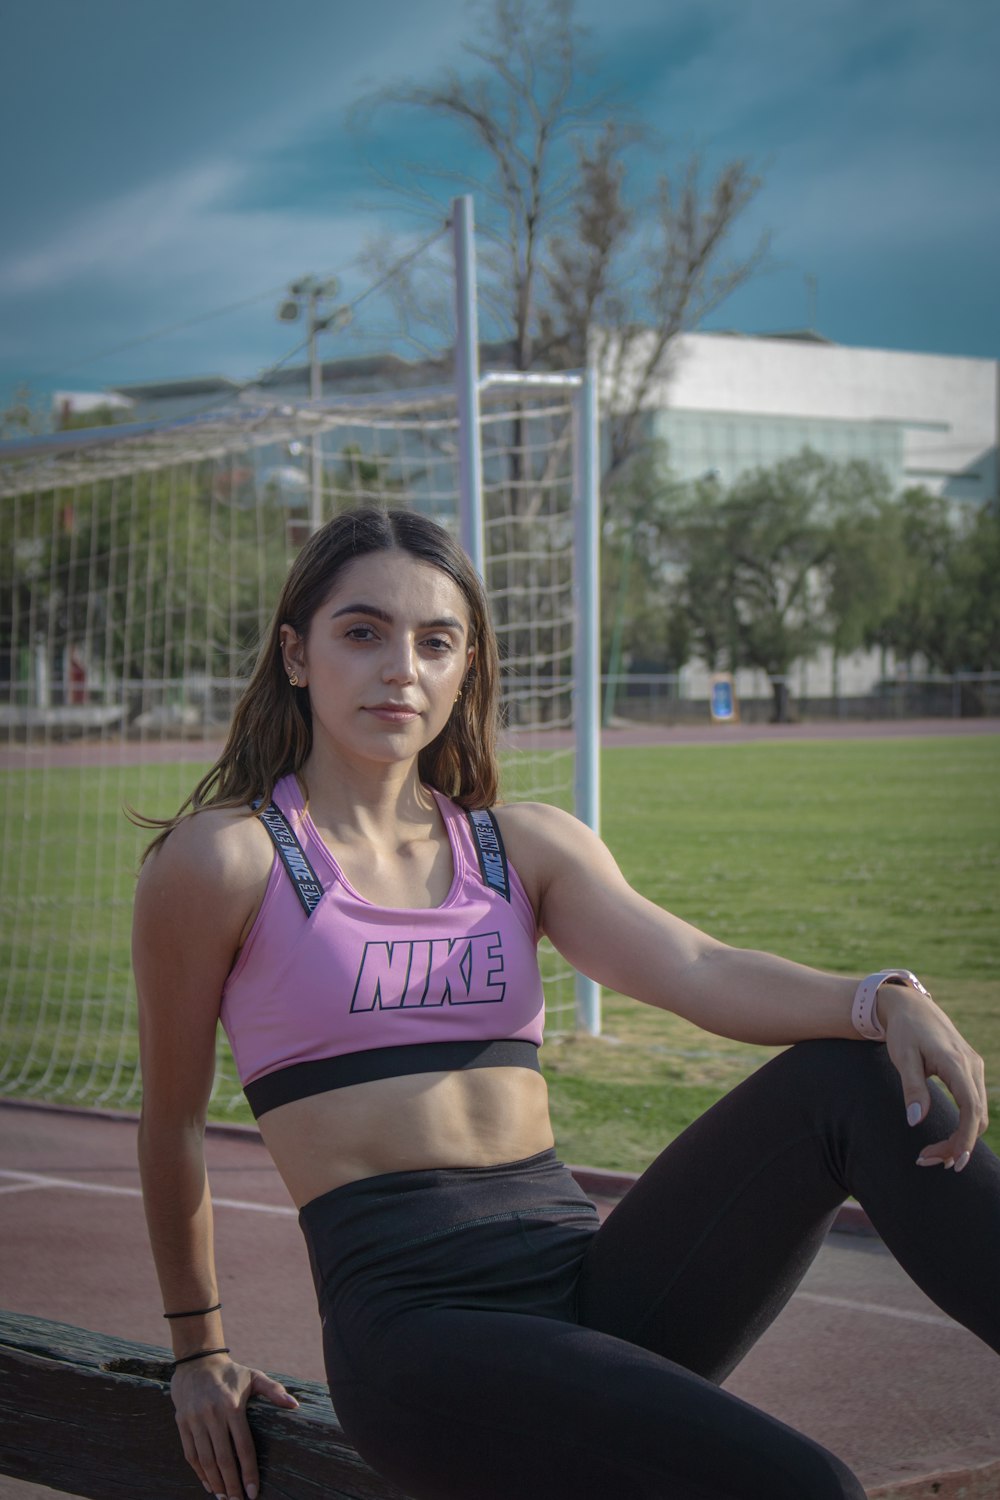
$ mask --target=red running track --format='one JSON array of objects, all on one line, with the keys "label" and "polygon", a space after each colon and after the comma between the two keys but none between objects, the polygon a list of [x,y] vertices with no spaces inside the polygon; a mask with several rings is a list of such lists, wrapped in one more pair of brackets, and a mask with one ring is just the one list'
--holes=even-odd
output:
[{"label": "red running track", "polygon": [[[947,1318],[911,1284],[875,1237],[832,1233],[796,1296],[728,1383],[730,1389],[811,1435],[844,1457],[860,1475],[870,1494],[904,1500],[992,1500],[1000,1496],[1000,1361],[979,1340]],[[8,1309],[158,1345],[164,1341],[159,1297],[146,1240],[136,1164],[135,1119],[0,1102],[0,1233],[3,1305]],[[228,1340],[242,1360],[299,1378],[324,1379],[312,1283],[293,1208],[255,1130],[237,1127],[209,1130],[208,1159],[216,1207],[217,1253]],[[51,1491],[0,1477],[0,1500],[52,1500]],[[591,1173],[588,1183],[604,1213],[613,1209],[612,1191],[624,1184]],[[202,1492],[192,1478],[192,1500]]]}]

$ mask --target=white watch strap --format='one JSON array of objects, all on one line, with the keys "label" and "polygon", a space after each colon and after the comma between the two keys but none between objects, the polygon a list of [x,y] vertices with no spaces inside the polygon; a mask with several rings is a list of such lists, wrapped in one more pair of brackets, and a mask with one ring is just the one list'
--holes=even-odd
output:
[{"label": "white watch strap", "polygon": [[886,969],[866,976],[857,987],[854,998],[851,1017],[854,1028],[863,1038],[874,1041],[884,1041],[885,1031],[879,1018],[876,1005],[878,992],[881,986],[887,982],[894,982],[914,989],[923,994],[928,993],[923,985],[911,971],[902,969]]}]

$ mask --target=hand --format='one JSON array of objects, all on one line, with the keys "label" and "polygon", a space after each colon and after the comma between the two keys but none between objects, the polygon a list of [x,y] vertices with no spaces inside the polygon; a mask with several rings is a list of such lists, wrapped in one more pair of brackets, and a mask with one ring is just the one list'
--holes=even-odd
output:
[{"label": "hand", "polygon": [[878,992],[878,1012],[886,1031],[887,1050],[901,1078],[910,1124],[917,1125],[927,1116],[931,1101],[926,1079],[934,1076],[940,1079],[951,1093],[960,1112],[957,1127],[947,1139],[923,1147],[917,1165],[954,1167],[957,1173],[965,1168],[977,1139],[988,1125],[988,1110],[983,1061],[929,995],[922,995],[907,987],[885,984]]},{"label": "hand", "polygon": [[249,1500],[255,1500],[260,1486],[256,1454],[246,1415],[246,1406],[251,1396],[261,1397],[275,1405],[295,1409],[300,1405],[281,1384],[260,1371],[241,1366],[222,1354],[180,1366],[171,1379],[171,1393],[185,1457],[208,1493],[231,1500],[241,1500],[244,1490]]}]

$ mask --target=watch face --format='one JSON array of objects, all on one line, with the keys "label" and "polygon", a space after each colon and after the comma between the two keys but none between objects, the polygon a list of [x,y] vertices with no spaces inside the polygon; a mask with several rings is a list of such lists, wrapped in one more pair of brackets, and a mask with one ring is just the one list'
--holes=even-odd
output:
[{"label": "watch face", "polygon": [[925,996],[930,994],[917,977],[912,971],[904,970],[897,971],[899,981],[912,987]]}]

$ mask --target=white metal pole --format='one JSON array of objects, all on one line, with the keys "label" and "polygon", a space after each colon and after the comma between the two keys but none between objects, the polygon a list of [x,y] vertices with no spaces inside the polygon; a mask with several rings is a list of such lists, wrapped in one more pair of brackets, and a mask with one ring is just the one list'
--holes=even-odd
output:
[{"label": "white metal pole", "polygon": [[[599,548],[600,476],[597,377],[593,368],[587,368],[574,402],[574,425],[576,493],[574,497],[575,560],[574,663],[575,698],[574,703],[575,758],[574,802],[576,815],[597,833],[600,828],[600,689]],[[594,1036],[601,1033],[601,986],[579,973],[576,980],[577,1024]]]},{"label": "white metal pole", "polygon": [[479,412],[479,373],[477,299],[473,199],[467,195],[454,199],[452,206],[453,249],[455,268],[455,308],[456,312],[455,379],[458,415],[460,502],[460,538],[480,576],[485,576],[481,446]]},{"label": "white metal pole", "polygon": [[[315,404],[319,402],[322,392],[322,370],[318,356],[317,339],[318,308],[320,292],[317,286],[310,290],[307,306],[309,345],[310,383],[310,400]],[[310,529],[314,533],[320,529],[323,523],[322,482],[322,440],[320,432],[314,432],[311,441],[311,474]]]}]

